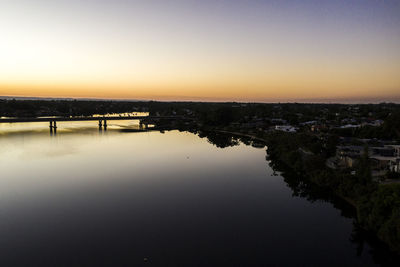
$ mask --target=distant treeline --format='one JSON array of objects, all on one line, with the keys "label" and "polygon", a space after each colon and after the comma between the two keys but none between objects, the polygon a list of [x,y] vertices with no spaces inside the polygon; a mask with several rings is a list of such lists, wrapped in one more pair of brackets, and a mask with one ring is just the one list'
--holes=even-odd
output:
[{"label": "distant treeline", "polygon": [[139,110],[148,110],[153,113],[169,113],[173,112],[184,114],[189,110],[194,112],[203,114],[205,120],[211,123],[223,122],[227,123],[239,120],[246,116],[253,117],[279,116],[291,123],[296,123],[302,121],[312,120],[316,117],[322,117],[327,120],[339,120],[347,117],[350,113],[354,116],[359,117],[371,117],[371,113],[377,119],[384,119],[394,110],[399,109],[400,105],[391,103],[347,105],[348,104],[314,104],[292,103],[245,103],[227,102],[223,103],[205,102],[171,102],[149,101],[102,101],[98,100],[94,101],[86,100],[30,100],[0,99],[0,115],[4,116],[9,115],[22,114],[34,116],[39,113],[48,113],[48,115],[62,114],[65,115],[85,115],[120,112],[131,112]]},{"label": "distant treeline", "polygon": [[75,100],[0,100],[0,116],[16,117],[56,116],[88,116],[96,114],[119,113],[142,111],[148,108],[145,102],[102,101]]},{"label": "distant treeline", "polygon": [[336,129],[330,132],[343,136],[365,138],[400,138],[400,105],[391,103],[350,105],[344,104],[313,104],[291,103],[242,103],[228,102],[224,103],[196,102],[168,102],[146,101],[100,101],[78,100],[21,100],[9,99],[0,101],[0,116],[11,117],[63,116],[87,116],[98,114],[135,112],[148,112],[152,115],[182,115],[195,118],[197,122],[210,126],[226,126],[232,123],[242,123],[251,122],[257,119],[281,119],[292,125],[304,122],[316,120],[318,124],[323,124],[329,128],[333,125],[341,125],[345,119],[361,119],[382,120],[386,122],[380,127],[367,126],[358,128]]}]

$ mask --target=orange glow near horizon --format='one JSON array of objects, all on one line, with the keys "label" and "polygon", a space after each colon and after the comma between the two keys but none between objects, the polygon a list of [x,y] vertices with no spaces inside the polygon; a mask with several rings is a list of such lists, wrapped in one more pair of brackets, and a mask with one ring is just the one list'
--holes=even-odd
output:
[{"label": "orange glow near horizon", "polygon": [[395,75],[395,71],[387,71],[383,73],[373,73],[373,71],[363,70],[351,73],[335,73],[327,71],[303,71],[303,73],[287,72],[276,72],[263,75],[262,73],[234,73],[230,74],[222,73],[217,77],[211,75],[203,77],[198,72],[196,77],[190,74],[185,77],[164,76],[154,73],[154,79],[142,80],[138,79],[126,80],[122,77],[113,79],[104,75],[98,79],[56,79],[52,81],[28,79],[19,82],[13,81],[7,83],[0,81],[0,95],[7,96],[63,97],[84,98],[135,99],[150,100],[187,100],[220,101],[292,101],[298,99],[341,99],[345,98],[352,99],[362,98],[375,99],[399,99],[400,77]]},{"label": "orange glow near horizon", "polygon": [[[288,4],[249,3],[247,7],[235,2],[228,6],[208,0],[193,6],[175,0],[169,6],[162,1],[107,1],[82,3],[78,1],[59,1],[53,5],[34,5],[24,1],[0,5],[0,25],[8,25],[1,28],[0,55],[0,96],[59,97],[86,98],[227,101],[294,101],[304,99],[351,99],[400,100],[400,21],[396,16],[400,6],[392,7],[388,4],[372,2],[364,5],[348,7],[328,2],[320,7],[326,12],[320,16],[315,6],[306,4],[297,8]],[[376,16],[372,18],[368,10],[373,9]],[[245,17],[238,21],[238,15]]]}]

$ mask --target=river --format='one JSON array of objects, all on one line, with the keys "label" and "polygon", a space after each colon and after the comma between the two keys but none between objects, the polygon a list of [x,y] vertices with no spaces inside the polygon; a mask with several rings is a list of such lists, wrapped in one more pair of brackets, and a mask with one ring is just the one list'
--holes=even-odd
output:
[{"label": "river", "polygon": [[384,262],[386,255],[367,241],[359,241],[360,234],[356,232],[351,213],[331,202],[299,195],[281,174],[273,170],[266,159],[266,148],[256,148],[239,141],[233,146],[216,145],[212,138],[201,138],[193,133],[174,131],[164,132],[120,132],[126,127],[136,127],[135,123],[111,121],[107,131],[99,131],[95,122],[58,123],[57,135],[50,135],[47,123],[15,124],[0,125],[0,266],[245,266],[370,266]]}]

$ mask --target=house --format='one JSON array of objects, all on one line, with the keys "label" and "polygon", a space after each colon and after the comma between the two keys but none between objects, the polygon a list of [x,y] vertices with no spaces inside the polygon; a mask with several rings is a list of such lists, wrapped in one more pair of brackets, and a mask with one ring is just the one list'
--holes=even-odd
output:
[{"label": "house", "polygon": [[301,126],[306,126],[309,125],[307,126],[313,125],[317,123],[318,122],[314,120],[312,121],[308,121],[300,123]]},{"label": "house", "polygon": [[377,127],[382,125],[384,121],[382,120],[375,120],[371,122],[368,124],[371,126]]},{"label": "house", "polygon": [[365,147],[361,146],[338,146],[336,152],[336,159],[337,165],[338,167],[351,168],[355,166],[356,162],[361,156],[364,152]]},{"label": "house", "polygon": [[394,149],[393,157],[394,156],[400,158],[400,145],[385,145],[385,147],[390,147]]},{"label": "house", "polygon": [[344,156],[346,157],[342,157],[342,159],[340,163],[346,167],[350,168],[354,167],[358,159],[358,158],[353,157],[349,156]]},{"label": "house", "polygon": [[372,147],[369,149],[370,153],[370,155],[373,155],[387,157],[394,157],[395,149],[393,147],[387,146],[383,146],[385,147]]},{"label": "house", "polygon": [[336,152],[337,156],[340,157],[346,156],[357,157],[361,156],[364,152],[365,148],[362,146],[338,146]]},{"label": "house", "polygon": [[348,124],[338,127],[342,129],[353,128],[358,128],[361,126],[359,125]]},{"label": "house", "polygon": [[290,132],[293,133],[297,131],[298,130],[294,127],[289,125],[276,125],[275,128],[275,130],[280,131],[286,132]]},{"label": "house", "polygon": [[377,155],[372,155],[374,156],[369,157],[374,161],[375,169],[380,170],[390,171],[400,173],[400,158],[396,157],[381,156]]},{"label": "house", "polygon": [[322,130],[326,130],[327,128],[325,125],[317,124],[313,125],[312,125],[310,129],[312,132],[318,132]]},{"label": "house", "polygon": [[370,157],[374,162],[377,169],[388,171],[390,171],[400,173],[400,145],[386,145],[382,147],[372,147],[371,150],[372,154]]},{"label": "house", "polygon": [[273,118],[269,121],[271,121],[271,123],[276,124],[286,124],[287,122],[287,121],[283,119]]}]

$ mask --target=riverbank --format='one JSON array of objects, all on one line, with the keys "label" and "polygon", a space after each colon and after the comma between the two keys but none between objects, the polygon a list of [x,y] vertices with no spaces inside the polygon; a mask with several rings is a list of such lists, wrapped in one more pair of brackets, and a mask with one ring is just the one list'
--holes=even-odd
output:
[{"label": "riverbank", "polygon": [[357,215],[357,221],[363,229],[373,234],[388,246],[393,251],[400,255],[400,186],[393,184],[387,185],[374,182],[366,170],[368,170],[368,166],[360,166],[361,169],[354,175],[339,171],[335,171],[327,168],[325,164],[326,157],[315,153],[304,153],[304,151],[312,151],[312,146],[318,145],[318,141],[304,134],[274,133],[260,133],[261,136],[235,131],[212,129],[207,129],[207,131],[213,131],[219,133],[245,137],[265,143],[268,147],[268,154],[273,161],[279,162],[295,172],[300,179],[304,179],[318,186],[329,190],[338,197],[356,209]]},{"label": "riverbank", "polygon": [[235,132],[223,130],[214,130],[217,132],[228,134],[236,135],[246,137],[248,137],[254,140],[259,140],[257,141],[265,142],[266,144],[267,140],[262,138],[261,138],[254,135],[246,134],[238,132]]}]

